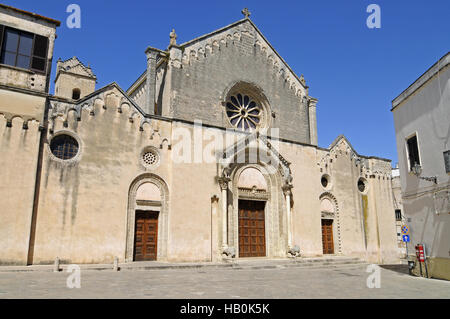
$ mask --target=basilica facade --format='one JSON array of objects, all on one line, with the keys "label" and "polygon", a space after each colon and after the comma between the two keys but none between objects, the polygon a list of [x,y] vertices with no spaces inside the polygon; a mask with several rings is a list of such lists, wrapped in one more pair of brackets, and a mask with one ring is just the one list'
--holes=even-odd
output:
[{"label": "basilica facade", "polygon": [[[96,74],[76,57],[57,61],[55,79],[49,78],[58,21],[2,5],[0,9],[2,54],[0,68],[0,195],[2,201],[0,231],[0,264],[50,264],[58,257],[63,263],[111,263],[116,257],[121,262],[151,260],[175,262],[224,261],[240,258],[280,258],[337,255],[356,257],[375,263],[395,263],[399,260],[391,179],[391,162],[386,159],[358,154],[344,136],[339,136],[327,149],[317,146],[316,108],[318,100],[310,96],[304,76],[297,76],[250,19],[247,10],[243,19],[180,45],[173,29],[166,49],[146,48],[146,70],[127,91],[113,83],[96,90]],[[31,43],[28,55],[20,53],[20,44],[27,41]],[[49,94],[49,80],[54,80],[55,93]],[[19,65],[21,55],[29,59]]]}]

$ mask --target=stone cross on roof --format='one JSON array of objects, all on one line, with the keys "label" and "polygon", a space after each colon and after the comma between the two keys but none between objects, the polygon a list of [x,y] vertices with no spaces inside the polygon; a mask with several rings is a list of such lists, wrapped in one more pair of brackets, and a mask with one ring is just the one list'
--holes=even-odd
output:
[{"label": "stone cross on roof", "polygon": [[252,14],[251,13],[248,9],[249,8],[245,8],[240,12],[246,17],[244,18],[250,18],[248,17]]}]

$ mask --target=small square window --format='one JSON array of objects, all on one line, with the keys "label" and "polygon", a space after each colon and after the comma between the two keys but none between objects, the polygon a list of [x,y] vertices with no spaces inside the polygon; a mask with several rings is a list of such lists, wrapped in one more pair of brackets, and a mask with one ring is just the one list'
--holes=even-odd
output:
[{"label": "small square window", "polygon": [[395,215],[396,221],[401,221],[402,219],[402,217],[401,210],[397,209],[395,211]]},{"label": "small square window", "polygon": [[449,174],[450,174],[450,150],[448,151],[447,151],[443,153],[444,157],[444,161],[446,173]]}]

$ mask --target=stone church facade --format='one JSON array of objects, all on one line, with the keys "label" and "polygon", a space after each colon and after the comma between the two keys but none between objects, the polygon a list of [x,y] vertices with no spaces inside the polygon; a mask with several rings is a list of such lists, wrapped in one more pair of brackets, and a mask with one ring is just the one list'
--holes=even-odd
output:
[{"label": "stone church facade", "polygon": [[[95,90],[96,77],[92,70],[75,57],[57,62],[54,95],[49,94],[49,78],[57,21],[2,5],[0,9],[2,52],[0,69],[0,196],[2,200],[0,232],[0,264],[49,264],[57,258],[66,263],[111,263],[116,256],[122,262],[152,260],[176,262],[191,261],[219,261],[237,258],[286,258],[298,255],[307,257],[330,255],[352,256],[376,263],[393,263],[398,261],[390,160],[358,154],[344,136],[340,136],[327,148],[317,147],[316,100],[309,95],[305,79],[296,75],[249,18],[247,11],[244,19],[183,44],[176,44],[176,33],[172,31],[168,48],[163,50],[150,47],[146,49],[147,69],[126,92],[114,83]],[[20,40],[34,36],[34,49],[38,40],[45,38],[46,67],[39,71],[31,67],[39,52],[30,52],[30,67],[14,65],[5,59],[11,35],[17,33]]]}]

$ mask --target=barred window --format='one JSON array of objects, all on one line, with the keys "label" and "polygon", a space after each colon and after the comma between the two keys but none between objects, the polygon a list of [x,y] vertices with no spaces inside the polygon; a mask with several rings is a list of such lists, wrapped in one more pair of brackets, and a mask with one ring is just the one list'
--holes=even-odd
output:
[{"label": "barred window", "polygon": [[50,147],[52,154],[58,158],[64,160],[70,159],[76,156],[78,152],[79,146],[77,140],[72,137],[68,135],[58,135],[51,140]]}]

